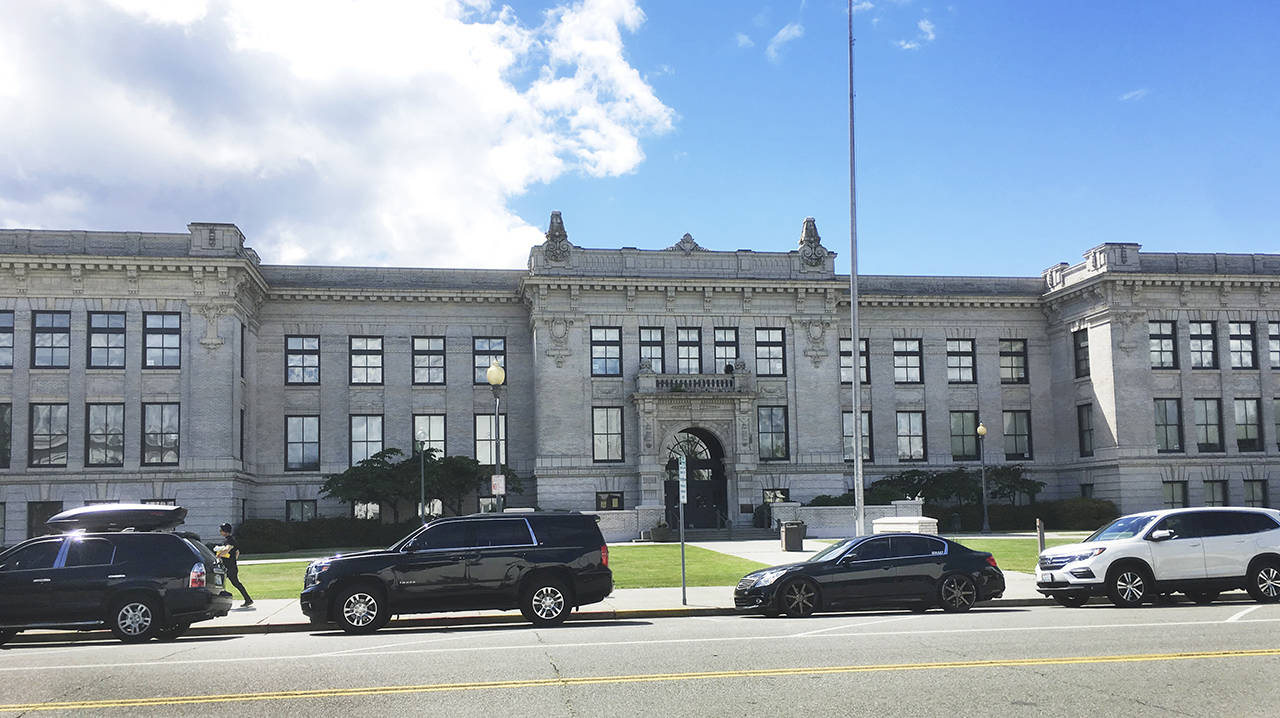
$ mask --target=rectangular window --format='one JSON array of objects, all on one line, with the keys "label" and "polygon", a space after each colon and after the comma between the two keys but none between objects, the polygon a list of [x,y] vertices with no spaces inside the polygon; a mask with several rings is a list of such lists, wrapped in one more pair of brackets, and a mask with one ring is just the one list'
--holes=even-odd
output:
[{"label": "rectangular window", "polygon": [[175,465],[179,463],[179,447],[180,405],[176,403],[143,403],[142,444],[141,459],[142,465]]},{"label": "rectangular window", "polygon": [[1214,322],[1190,322],[1188,331],[1191,357],[1191,364],[1193,369],[1216,369],[1218,365],[1216,350],[1216,327]]},{"label": "rectangular window", "polygon": [[622,408],[618,407],[592,407],[592,418],[593,456],[594,462],[620,462],[624,459],[623,448]]},{"label": "rectangular window", "polygon": [[35,467],[46,466],[66,466],[68,450],[68,404],[30,404],[29,437],[29,466]]},{"label": "rectangular window", "polygon": [[286,500],[286,521],[291,522],[297,522],[314,520],[317,516],[317,501],[313,499],[311,500],[300,500]]},{"label": "rectangular window", "polygon": [[[0,468],[9,468],[11,459],[12,431],[12,405],[8,403],[0,404]],[[0,534],[1,541],[4,534]]]},{"label": "rectangular window", "polygon": [[286,336],[286,384],[320,384],[320,336]]},{"label": "rectangular window", "polygon": [[1175,481],[1163,483],[1163,496],[1165,508],[1183,508],[1189,506],[1187,485],[1187,481]]},{"label": "rectangular window", "polygon": [[714,356],[716,371],[726,371],[739,360],[738,345],[738,332],[736,328],[714,328]]},{"label": "rectangular window", "polygon": [[610,491],[606,492],[596,492],[596,511],[616,511],[624,509],[623,500],[624,496],[623,492],[617,491]]},{"label": "rectangular window", "polygon": [[1252,507],[1268,507],[1267,484],[1265,480],[1244,480],[1244,505]]},{"label": "rectangular window", "polygon": [[33,312],[32,346],[32,368],[68,368],[70,347],[70,312]]},{"label": "rectangular window", "polygon": [[1254,452],[1263,450],[1260,428],[1260,399],[1234,399],[1234,411],[1236,431],[1237,450],[1241,452]]},{"label": "rectangular window", "polygon": [[320,466],[320,417],[315,415],[305,416],[286,416],[286,446],[285,471],[318,471]]},{"label": "rectangular window", "polygon": [[239,331],[240,338],[239,347],[239,375],[242,379],[245,373],[246,353],[246,328],[244,324],[240,322]]},{"label": "rectangular window", "polygon": [[922,339],[894,339],[893,344],[894,383],[922,383]]},{"label": "rectangular window", "polygon": [[486,372],[494,362],[505,369],[505,359],[506,355],[505,342],[505,337],[473,337],[473,384],[488,384]]},{"label": "rectangular window", "polygon": [[124,405],[119,403],[103,404],[86,404],[86,424],[85,428],[86,466],[123,466],[124,429]]},{"label": "rectangular window", "polygon": [[[851,384],[853,380],[854,370],[851,339],[840,339],[840,370],[841,382],[845,384]],[[862,338],[858,340],[859,351],[857,363],[857,374],[860,384],[869,384],[868,345],[868,339]]]},{"label": "rectangular window", "polygon": [[1088,329],[1081,329],[1072,333],[1075,373],[1076,378],[1084,378],[1090,376],[1089,346]]},{"label": "rectangular window", "polygon": [[789,458],[789,448],[787,418],[787,408],[780,406],[762,406],[757,408],[758,416],[758,433],[759,459],[763,461],[785,460]]},{"label": "rectangular window", "polygon": [[1179,399],[1154,399],[1155,417],[1155,434],[1157,450],[1162,453],[1183,451],[1182,444],[1182,429]]},{"label": "rectangular window", "polygon": [[412,338],[413,384],[423,385],[427,384],[436,385],[442,385],[446,383],[445,365],[445,336],[422,336]]},{"label": "rectangular window", "polygon": [[1084,457],[1094,456],[1094,437],[1092,404],[1077,405],[1077,420],[1079,456]]},{"label": "rectangular window", "polygon": [[1268,354],[1270,367],[1274,369],[1280,369],[1280,322],[1268,322]]},{"label": "rectangular window", "polygon": [[383,383],[383,338],[379,336],[350,336],[349,341],[349,364],[350,372],[349,383],[353,385],[364,384],[372,384],[377,385]]},{"label": "rectangular window", "polygon": [[494,426],[494,414],[475,414],[474,419],[475,441],[475,458],[481,465],[496,466],[495,458],[504,459],[508,458],[507,447],[507,423],[505,414],[499,414],[498,421],[499,442],[497,448],[499,456],[495,457]]},{"label": "rectangular window", "polygon": [[[855,429],[853,419],[853,412],[847,411],[842,413],[843,435],[843,456],[845,461],[853,461],[855,457],[854,453],[854,439]],[[870,411],[862,411],[861,432],[861,450],[862,460],[870,464],[873,460],[871,449],[872,448]]]},{"label": "rectangular window", "polygon": [[591,368],[592,376],[621,376],[622,372],[621,357],[621,327],[592,327],[590,331],[591,343]]},{"label": "rectangular window", "polygon": [[946,342],[948,383],[974,383],[975,379],[974,369],[975,365],[975,358],[974,339],[950,339]]},{"label": "rectangular window", "polygon": [[125,364],[125,325],[126,315],[122,312],[89,312],[88,317],[88,347],[87,368],[123,368]]},{"label": "rectangular window", "polygon": [[244,456],[244,450],[246,438],[245,428],[246,424],[246,412],[242,407],[239,411],[238,425],[239,429],[237,448],[237,458],[243,460]]},{"label": "rectangular window", "polygon": [[1176,369],[1178,365],[1176,351],[1176,334],[1175,323],[1170,321],[1149,321],[1149,344],[1150,364],[1153,369]]},{"label": "rectangular window", "polygon": [[1003,428],[1006,460],[1031,460],[1033,455],[1031,426],[1030,421],[1030,411],[1023,410],[1003,411]]},{"label": "rectangular window", "polygon": [[150,498],[148,499],[142,499],[141,503],[145,505],[166,505],[170,506],[177,505],[176,499],[156,498]]},{"label": "rectangular window", "polygon": [[999,355],[1001,383],[1027,383],[1028,379],[1027,370],[1027,343],[1025,339],[1001,339],[999,345]]},{"label": "rectangular window", "polygon": [[350,415],[349,419],[350,433],[350,465],[354,466],[382,451],[383,447],[383,415]]},{"label": "rectangular window", "polygon": [[179,368],[181,359],[181,317],[180,313],[143,313],[144,349],[144,368]]},{"label": "rectangular window", "polygon": [[784,329],[759,328],[755,330],[756,358],[756,370],[757,376],[786,376],[784,345]]},{"label": "rectangular window", "polygon": [[1226,481],[1218,480],[1204,481],[1204,505],[1209,507],[1218,506],[1228,506],[1227,493],[1228,486]]},{"label": "rectangular window", "polygon": [[977,411],[951,411],[950,416],[950,432],[952,460],[957,461],[973,461],[979,459],[977,430]]},{"label": "rectangular window", "polygon": [[12,368],[13,364],[14,336],[14,311],[0,311],[0,368]]},{"label": "rectangular window", "polygon": [[1094,484],[1090,483],[1083,483],[1079,485],[1080,491],[1080,498],[1093,498],[1094,494]]},{"label": "rectangular window", "polygon": [[896,416],[897,428],[898,461],[923,461],[927,459],[925,436],[925,417],[924,412],[914,411],[899,411]]},{"label": "rectangular window", "polygon": [[1233,369],[1251,369],[1256,368],[1254,342],[1254,324],[1250,322],[1228,322],[1230,363]]},{"label": "rectangular window", "polygon": [[677,328],[677,373],[684,374],[697,374],[701,372],[701,330],[697,328]]},{"label": "rectangular window", "polygon": [[1197,451],[1202,452],[1220,452],[1224,451],[1221,428],[1221,408],[1219,399],[1193,399],[1193,417],[1196,429]]},{"label": "rectangular window", "polygon": [[425,414],[413,416],[413,434],[415,441],[421,443],[425,442],[425,447],[416,446],[416,450],[435,450],[434,457],[439,458],[445,456],[446,447],[445,432],[446,423],[444,414]]},{"label": "rectangular window", "polygon": [[660,327],[640,327],[639,332],[639,349],[641,363],[648,361],[653,372],[659,374],[663,373],[664,341],[664,330]]},{"label": "rectangular window", "polygon": [[781,503],[790,501],[789,488],[766,488],[762,490],[762,502],[767,504],[770,503]]}]

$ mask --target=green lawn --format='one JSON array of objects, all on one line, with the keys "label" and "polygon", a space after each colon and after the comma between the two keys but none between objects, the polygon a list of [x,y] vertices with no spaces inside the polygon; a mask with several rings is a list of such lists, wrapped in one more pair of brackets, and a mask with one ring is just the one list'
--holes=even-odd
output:
[{"label": "green lawn", "polygon": [[[989,539],[964,537],[952,539],[973,550],[993,553],[999,567],[1003,570],[1032,573],[1038,557],[1038,542],[1035,538],[1015,539]],[[1046,547],[1076,543],[1078,539],[1046,539]]]}]

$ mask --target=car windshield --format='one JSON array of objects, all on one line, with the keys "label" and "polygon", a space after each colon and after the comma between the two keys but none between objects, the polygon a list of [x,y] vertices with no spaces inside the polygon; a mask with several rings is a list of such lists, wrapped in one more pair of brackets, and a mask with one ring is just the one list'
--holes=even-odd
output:
[{"label": "car windshield", "polygon": [[1145,515],[1139,516],[1120,517],[1110,524],[1100,529],[1083,541],[1085,542],[1104,541],[1130,538],[1142,532],[1155,516]]},{"label": "car windshield", "polygon": [[830,545],[807,559],[808,562],[814,562],[828,560],[837,556],[847,548],[854,539],[846,539]]}]

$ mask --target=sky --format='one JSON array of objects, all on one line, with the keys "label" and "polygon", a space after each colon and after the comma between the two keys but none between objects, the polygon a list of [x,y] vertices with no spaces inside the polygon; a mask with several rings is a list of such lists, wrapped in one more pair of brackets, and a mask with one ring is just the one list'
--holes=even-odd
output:
[{"label": "sky", "polygon": [[[663,249],[688,233],[707,250],[795,250],[805,217],[812,216],[841,273],[849,270],[848,0],[751,1],[595,0],[492,2],[485,0],[15,0],[0,5],[0,228],[182,232],[191,221],[236,223],[265,263],[521,269],[558,209],[573,243],[582,247]],[[1226,3],[984,0],[863,0],[854,2],[858,261],[862,274],[1032,276],[1104,242],[1137,242],[1147,251],[1280,253],[1280,2],[1245,0]]]}]

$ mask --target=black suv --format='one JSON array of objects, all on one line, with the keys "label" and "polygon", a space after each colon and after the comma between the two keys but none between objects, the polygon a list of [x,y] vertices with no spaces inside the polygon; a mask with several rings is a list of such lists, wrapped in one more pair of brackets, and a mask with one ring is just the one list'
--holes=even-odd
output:
[{"label": "black suv", "polygon": [[300,598],[302,611],[315,623],[333,621],[350,633],[370,633],[384,626],[393,614],[519,608],[526,619],[537,625],[559,624],[574,607],[601,601],[612,592],[612,574],[608,566],[608,550],[594,515],[549,512],[479,514],[438,519],[424,526],[387,549],[340,555],[313,562],[307,569]]},{"label": "black suv", "polygon": [[232,604],[231,594],[223,590],[224,572],[211,551],[196,540],[170,530],[184,520],[187,510],[177,506],[105,504],[68,510],[50,518],[46,525],[69,533],[32,538],[0,553],[0,644],[26,629],[88,630],[108,627],[121,641],[173,640],[183,634],[192,623],[226,615]]}]

